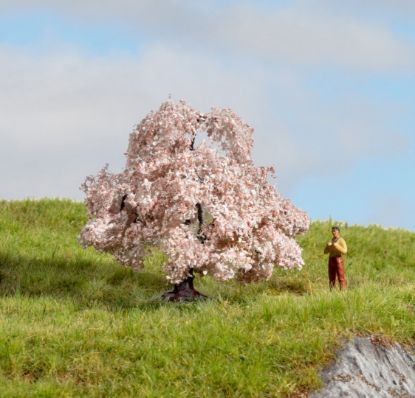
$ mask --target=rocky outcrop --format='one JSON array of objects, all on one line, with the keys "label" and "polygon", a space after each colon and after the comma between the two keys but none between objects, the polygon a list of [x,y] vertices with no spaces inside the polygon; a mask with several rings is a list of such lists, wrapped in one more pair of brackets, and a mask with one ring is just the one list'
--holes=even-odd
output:
[{"label": "rocky outcrop", "polygon": [[357,337],[353,340],[349,341],[339,353],[335,364],[322,372],[322,378],[326,386],[321,390],[311,394],[310,398],[356,397],[363,398],[393,398],[397,397],[404,398],[415,397],[415,356],[404,349],[398,344],[388,342],[374,338]]}]

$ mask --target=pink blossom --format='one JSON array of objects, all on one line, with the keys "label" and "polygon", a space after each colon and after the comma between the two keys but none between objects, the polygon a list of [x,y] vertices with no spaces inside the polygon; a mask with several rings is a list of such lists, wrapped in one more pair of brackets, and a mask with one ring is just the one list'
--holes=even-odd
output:
[{"label": "pink blossom", "polygon": [[[275,265],[285,268],[302,267],[301,250],[294,237],[309,228],[309,217],[280,195],[268,181],[268,175],[275,173],[273,168],[255,167],[251,158],[253,129],[245,123],[230,109],[213,109],[210,113],[204,114],[195,110],[182,101],[175,103],[169,101],[162,104],[159,110],[148,114],[130,135],[125,170],[118,174],[110,174],[106,166],[95,176],[88,176],[81,188],[85,191],[89,220],[80,235],[80,242],[85,246],[91,245],[98,250],[111,253],[121,262],[136,269],[142,268],[142,258],[148,245],[158,246],[168,254],[169,260],[164,269],[171,283],[179,283],[187,277],[191,269],[203,275],[209,274],[219,280],[235,278],[247,281],[269,278]],[[203,131],[207,133],[208,141],[196,146],[195,136]],[[203,213],[198,216],[198,205]]]}]

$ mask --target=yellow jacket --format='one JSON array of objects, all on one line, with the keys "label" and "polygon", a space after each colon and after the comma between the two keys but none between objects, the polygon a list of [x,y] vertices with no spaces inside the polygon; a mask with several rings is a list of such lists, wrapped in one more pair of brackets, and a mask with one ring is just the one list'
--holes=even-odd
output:
[{"label": "yellow jacket", "polygon": [[325,246],[324,252],[325,254],[329,254],[329,257],[336,257],[341,256],[347,253],[347,246],[345,240],[341,237],[340,237],[336,240],[331,240],[332,244],[327,243],[326,248]]}]

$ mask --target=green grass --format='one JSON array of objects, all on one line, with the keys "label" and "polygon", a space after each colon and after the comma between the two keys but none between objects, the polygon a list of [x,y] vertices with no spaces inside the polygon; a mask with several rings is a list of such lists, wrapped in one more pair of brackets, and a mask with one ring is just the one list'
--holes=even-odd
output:
[{"label": "green grass", "polygon": [[335,352],[344,339],[359,335],[375,334],[409,345],[415,345],[415,233],[402,230],[384,230],[376,226],[364,227],[343,225],[342,232],[349,246],[346,268],[349,285],[348,292],[329,292],[327,285],[327,260],[321,252],[330,235],[330,222],[314,222],[308,234],[300,238],[306,264],[301,272],[276,270],[270,281],[243,286],[235,282],[219,283],[209,278],[196,279],[197,288],[210,297],[208,301],[181,305],[161,302],[159,296],[170,288],[160,270],[165,257],[158,251],[146,259],[146,269],[138,274],[119,265],[109,256],[81,248],[75,239],[86,219],[84,205],[75,202],[59,200],[0,202],[0,397],[268,397],[295,396],[320,387],[318,372],[334,358]]}]

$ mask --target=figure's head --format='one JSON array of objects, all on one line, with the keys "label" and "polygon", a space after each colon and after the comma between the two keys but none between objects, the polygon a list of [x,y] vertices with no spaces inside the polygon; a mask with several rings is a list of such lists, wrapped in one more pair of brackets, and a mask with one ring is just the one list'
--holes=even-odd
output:
[{"label": "figure's head", "polygon": [[332,232],[333,238],[338,239],[340,236],[340,230],[338,226],[333,226],[331,230]]}]

